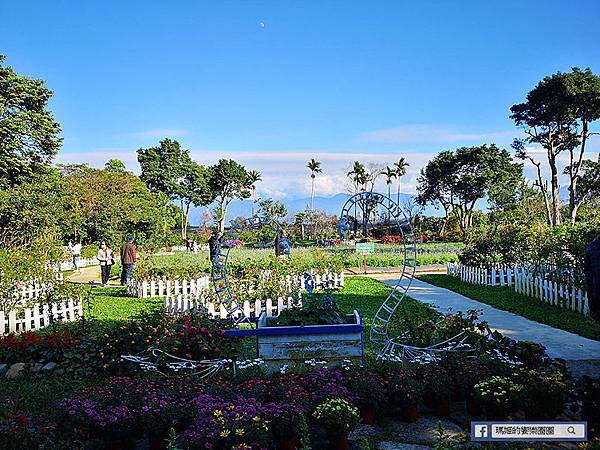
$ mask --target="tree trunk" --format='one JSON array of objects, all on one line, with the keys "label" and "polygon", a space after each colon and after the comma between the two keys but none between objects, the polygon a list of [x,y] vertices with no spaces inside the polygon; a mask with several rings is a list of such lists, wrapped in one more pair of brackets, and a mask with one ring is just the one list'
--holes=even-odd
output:
[{"label": "tree trunk", "polygon": [[182,220],[181,227],[181,237],[185,242],[185,240],[187,236],[187,220],[186,215],[184,209],[184,200],[180,198],[181,218],[181,222]]},{"label": "tree trunk", "polygon": [[315,179],[314,175],[311,175],[311,211],[315,210],[314,209],[314,183]]},{"label": "tree trunk", "polygon": [[552,202],[552,225],[556,226],[561,224],[560,203],[560,195],[558,177],[558,171],[556,163],[556,156],[553,151],[552,147],[548,152],[548,158],[551,171],[551,180]]}]

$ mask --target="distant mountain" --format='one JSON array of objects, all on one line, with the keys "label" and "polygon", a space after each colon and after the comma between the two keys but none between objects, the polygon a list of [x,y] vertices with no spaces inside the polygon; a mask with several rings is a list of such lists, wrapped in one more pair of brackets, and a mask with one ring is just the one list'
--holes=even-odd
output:
[{"label": "distant mountain", "polygon": [[[314,201],[314,208],[325,212],[332,215],[339,215],[344,203],[349,199],[351,195],[346,193],[339,193],[332,196],[315,196]],[[250,217],[252,212],[252,202],[248,200],[234,200],[229,207],[228,218],[232,218],[240,216],[245,217]],[[290,215],[293,215],[303,211],[307,210],[310,205],[310,197],[302,197],[304,198],[286,199],[281,200],[285,205]],[[190,223],[196,225],[200,223],[200,218],[202,213],[207,208],[192,208],[190,211]],[[428,216],[439,216],[443,215],[443,211],[430,207],[426,207],[424,213]],[[415,196],[410,194],[400,194],[400,201],[401,205]],[[396,199],[395,193],[391,198]]]}]

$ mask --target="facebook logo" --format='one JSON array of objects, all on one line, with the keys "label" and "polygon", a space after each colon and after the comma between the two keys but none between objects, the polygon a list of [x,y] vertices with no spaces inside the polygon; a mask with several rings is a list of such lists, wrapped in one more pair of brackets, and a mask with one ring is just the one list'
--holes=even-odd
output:
[{"label": "facebook logo", "polygon": [[487,424],[478,424],[474,426],[472,438],[477,439],[484,439],[489,437],[488,434],[488,430],[489,428]]}]

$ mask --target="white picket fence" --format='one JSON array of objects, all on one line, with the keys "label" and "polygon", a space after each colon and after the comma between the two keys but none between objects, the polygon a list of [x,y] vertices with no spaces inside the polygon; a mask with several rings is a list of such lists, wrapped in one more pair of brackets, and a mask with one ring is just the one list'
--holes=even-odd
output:
[{"label": "white picket fence", "polygon": [[587,295],[585,291],[574,286],[569,286],[548,280],[541,274],[536,275],[529,269],[522,267],[485,269],[485,268],[467,266],[456,263],[447,263],[447,274],[463,281],[472,284],[491,286],[504,286],[511,287],[518,293],[532,297],[553,305],[566,308],[588,316],[589,310]]},{"label": "white picket fence", "polygon": [[26,306],[19,306],[6,313],[0,310],[0,335],[15,332],[35,331],[45,327],[56,321],[67,322],[78,320],[83,314],[83,310],[82,301],[70,299],[59,303],[54,303],[50,305],[46,304],[33,303]]},{"label": "white picket fence", "polygon": [[[36,280],[30,280],[23,283],[14,293],[14,303],[26,303],[34,300],[40,297],[53,288],[53,283],[41,283]],[[56,278],[57,282],[63,282],[63,273],[57,273]]]},{"label": "white picket fence", "polygon": [[[224,319],[228,316],[226,310],[222,304],[217,306],[213,302],[207,301],[204,297],[186,296],[181,294],[176,296],[169,296],[165,298],[163,305],[167,313],[172,315],[182,313],[186,313],[192,311],[200,311],[204,312],[211,317]],[[247,300],[241,306],[246,317],[254,317],[258,318],[263,311],[268,317],[275,316],[279,314],[282,310],[295,306],[301,306],[302,302],[301,299],[295,299],[291,296],[286,298],[281,297],[274,301],[270,298],[265,300],[258,300],[251,302]],[[234,317],[239,317],[242,312],[238,312]]]},{"label": "white picket fence", "polygon": [[[96,266],[100,264],[98,260],[95,256],[90,258],[79,258],[78,264],[79,268],[91,266]],[[72,260],[67,261],[63,261],[57,264],[57,268],[59,272],[62,272],[74,269]]]},{"label": "white picket fence", "polygon": [[[147,298],[173,296],[184,295],[199,296],[202,292],[210,288],[210,277],[207,273],[198,277],[191,279],[172,279],[166,278],[138,280],[133,278],[129,280],[127,288],[129,295],[140,298]],[[328,284],[332,288],[344,288],[344,276],[343,272],[312,273],[315,286],[317,288],[324,284]],[[298,274],[296,275],[287,275],[285,280],[287,290],[291,290],[293,286],[299,286],[304,289],[305,283],[305,274]]]},{"label": "white picket fence", "polygon": [[204,274],[195,278],[189,279],[171,279],[164,277],[157,279],[144,280],[130,279],[127,288],[128,294],[135,297],[142,298],[164,297],[169,295],[173,296],[182,295],[197,295],[209,288],[210,282],[210,278],[208,274]]}]

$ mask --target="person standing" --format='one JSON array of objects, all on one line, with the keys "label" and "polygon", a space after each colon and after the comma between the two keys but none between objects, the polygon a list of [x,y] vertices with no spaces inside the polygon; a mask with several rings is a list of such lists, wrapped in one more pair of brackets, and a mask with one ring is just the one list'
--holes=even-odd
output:
[{"label": "person standing", "polygon": [[122,267],[121,278],[121,285],[124,286],[126,285],[128,281],[136,261],[136,248],[133,242],[133,236],[129,234],[126,238],[126,241],[121,248],[120,256],[121,260]]},{"label": "person standing", "polygon": [[72,262],[74,270],[75,270],[79,273],[80,272],[79,265],[79,260],[81,252],[82,246],[80,242],[79,241],[71,242],[73,241],[69,242],[69,248],[72,254]]},{"label": "person standing", "polygon": [[221,233],[217,229],[213,229],[211,236],[208,241],[210,257],[211,262],[215,262],[215,261],[218,256],[220,252],[221,244]]},{"label": "person standing", "polygon": [[97,258],[100,263],[101,271],[101,283],[102,287],[106,286],[110,276],[111,267],[114,262],[114,253],[105,242],[103,242],[97,254]]}]

